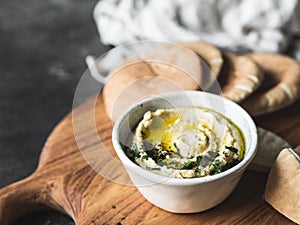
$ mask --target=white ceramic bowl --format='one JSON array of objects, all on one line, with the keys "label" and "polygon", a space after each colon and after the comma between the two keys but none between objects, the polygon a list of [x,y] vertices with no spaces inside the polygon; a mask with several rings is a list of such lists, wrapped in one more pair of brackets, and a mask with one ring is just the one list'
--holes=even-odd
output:
[{"label": "white ceramic bowl", "polygon": [[[235,188],[243,173],[255,155],[257,142],[257,132],[255,124],[247,112],[237,104],[220,96],[198,91],[184,91],[180,92],[173,92],[162,94],[145,99],[134,105],[120,116],[113,127],[112,139],[115,150],[117,154],[127,171],[132,181],[140,192],[148,201],[161,208],[168,211],[178,213],[192,213],[206,210],[222,202]],[[132,139],[133,132],[145,112],[150,110],[153,111],[160,108],[166,108],[187,107],[189,106],[200,106],[212,109],[224,115],[237,125],[241,130],[244,136],[246,149],[244,159],[234,167],[215,175],[197,178],[183,179],[175,178],[171,178],[155,174],[142,168],[129,159],[125,153],[123,147],[125,145],[129,146]]]}]

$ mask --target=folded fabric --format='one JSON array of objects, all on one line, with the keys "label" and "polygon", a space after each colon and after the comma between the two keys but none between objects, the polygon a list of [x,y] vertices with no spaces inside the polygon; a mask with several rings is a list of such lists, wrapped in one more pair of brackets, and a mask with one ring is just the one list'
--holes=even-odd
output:
[{"label": "folded fabric", "polygon": [[94,17],[100,34],[101,40],[104,44],[118,45],[127,42],[139,40],[176,41],[190,41],[201,40],[206,41],[221,47],[233,50],[247,50],[280,52],[284,50],[289,42],[292,35],[300,32],[300,3],[296,0],[283,1],[279,0],[224,0],[220,1],[216,0],[165,0],[161,1],[153,0],[102,0],[97,3],[94,12]]}]

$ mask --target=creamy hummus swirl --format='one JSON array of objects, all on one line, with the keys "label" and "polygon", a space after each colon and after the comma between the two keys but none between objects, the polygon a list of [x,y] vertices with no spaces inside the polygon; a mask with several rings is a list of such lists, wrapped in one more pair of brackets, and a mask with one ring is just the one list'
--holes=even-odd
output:
[{"label": "creamy hummus swirl", "polygon": [[245,149],[243,136],[239,128],[228,119],[222,115],[216,112],[206,108],[196,107],[185,107],[187,108],[165,109],[159,109],[153,112],[149,111],[145,113],[143,118],[139,123],[135,131],[132,148],[127,152],[128,156],[140,166],[155,173],[166,176],[178,178],[190,178],[199,177],[216,174],[228,169],[240,162],[243,158]]}]

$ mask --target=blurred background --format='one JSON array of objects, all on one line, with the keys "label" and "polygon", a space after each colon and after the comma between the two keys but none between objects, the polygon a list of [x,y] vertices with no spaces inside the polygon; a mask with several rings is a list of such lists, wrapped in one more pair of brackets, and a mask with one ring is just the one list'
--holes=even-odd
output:
[{"label": "blurred background", "polygon": [[[40,152],[47,137],[56,124],[68,113],[72,110],[72,103],[75,90],[80,78],[86,69],[85,58],[87,54],[99,55],[109,49],[100,43],[98,33],[92,15],[96,0],[48,0],[44,1],[32,0],[21,1],[15,0],[0,0],[0,138],[0,188],[28,176],[33,172],[37,165]],[[73,224],[72,220],[62,214],[51,212],[30,214],[15,224],[46,225]]]}]

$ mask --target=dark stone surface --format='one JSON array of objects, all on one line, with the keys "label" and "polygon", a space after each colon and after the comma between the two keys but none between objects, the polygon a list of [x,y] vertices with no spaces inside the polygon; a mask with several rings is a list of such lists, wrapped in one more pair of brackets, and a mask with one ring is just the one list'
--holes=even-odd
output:
[{"label": "dark stone surface", "polygon": [[[0,0],[0,188],[19,180],[31,174],[36,168],[39,155],[45,140],[53,128],[72,108],[73,95],[78,82],[86,68],[84,60],[86,55],[91,54],[98,56],[109,48],[101,45],[94,21],[92,17],[93,10],[96,0],[29,0],[24,1],[14,0]],[[44,224],[73,224],[71,219],[59,213],[49,212],[45,213],[35,213],[20,219],[16,224],[29,224],[33,225]]]}]

